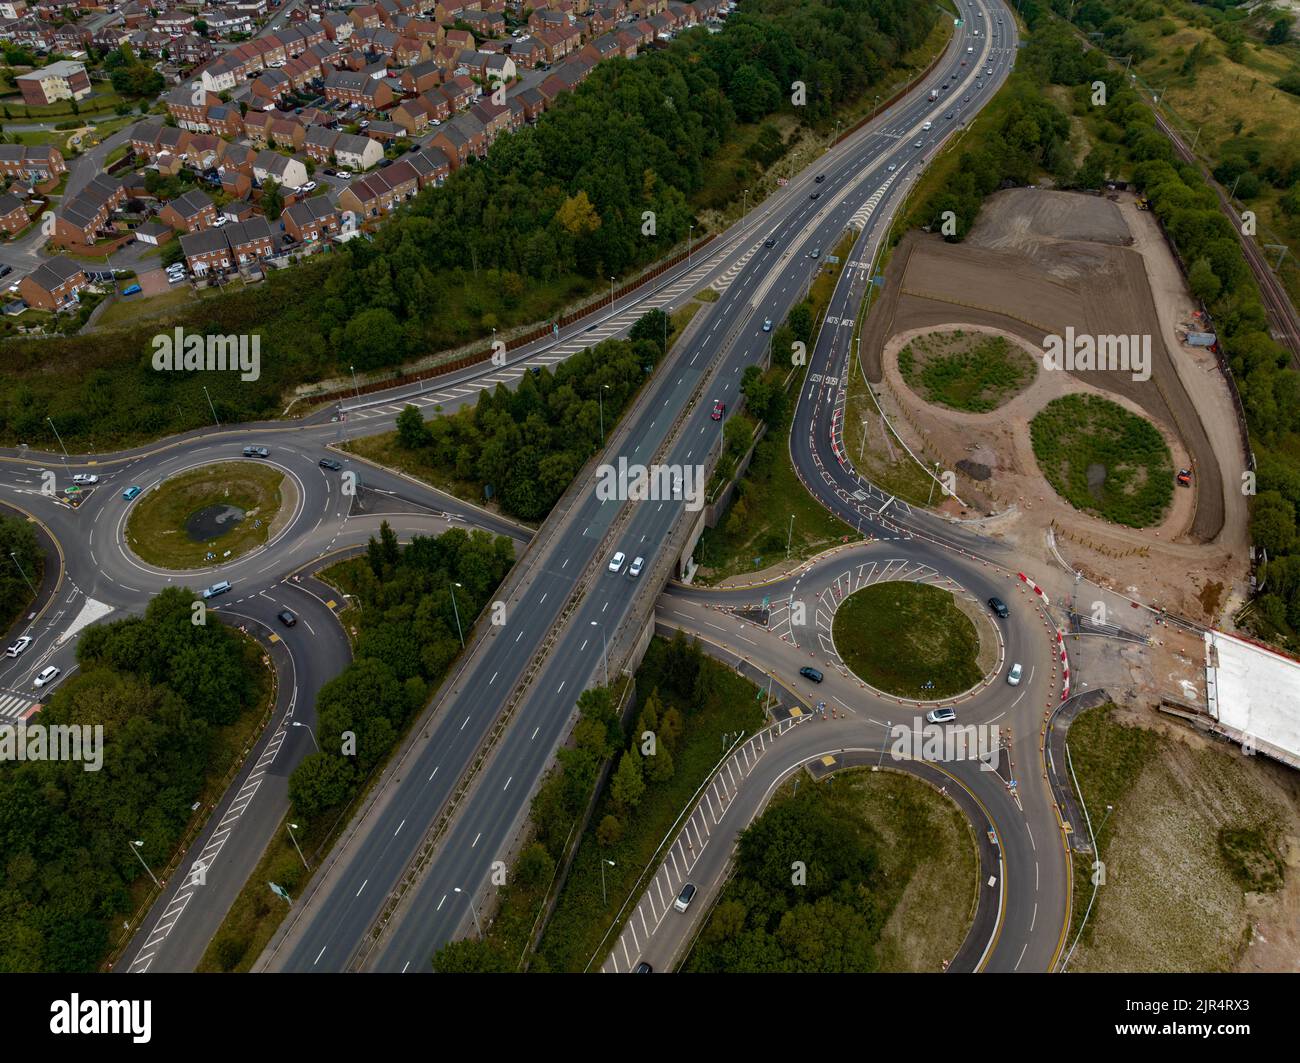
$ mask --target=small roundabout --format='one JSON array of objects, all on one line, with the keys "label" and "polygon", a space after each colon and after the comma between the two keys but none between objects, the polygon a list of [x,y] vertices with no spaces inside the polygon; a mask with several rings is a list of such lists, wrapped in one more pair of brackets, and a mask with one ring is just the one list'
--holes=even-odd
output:
[{"label": "small roundabout", "polygon": [[268,463],[230,461],[206,464],[173,474],[140,498],[130,510],[124,529],[126,546],[141,561],[157,568],[175,571],[193,570],[233,561],[265,546],[285,525],[295,506],[297,491],[286,471]]},{"label": "small roundabout", "polygon": [[872,690],[910,701],[939,702],[961,696],[983,684],[1001,668],[1002,644],[997,631],[980,606],[967,596],[933,583],[904,580],[883,580],[857,589],[838,602],[832,616],[831,637],[836,654],[845,668]]}]

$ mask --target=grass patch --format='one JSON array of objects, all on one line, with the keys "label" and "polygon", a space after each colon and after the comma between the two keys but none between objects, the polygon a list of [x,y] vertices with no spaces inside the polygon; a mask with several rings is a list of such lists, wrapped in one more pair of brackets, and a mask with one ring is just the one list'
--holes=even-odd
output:
[{"label": "grass patch", "polygon": [[927,401],[955,410],[982,413],[996,409],[1025,388],[1034,378],[1034,363],[1027,354],[1001,336],[986,336],[957,330],[952,332],[937,332],[918,337],[906,345],[898,354],[899,371],[909,386]]},{"label": "grass patch", "polygon": [[961,610],[950,591],[914,582],[890,581],[868,586],[843,600],[833,619],[833,636],[840,658],[859,678],[878,689],[897,696],[939,699],[960,693],[977,684],[983,675],[978,663],[980,640],[971,619]]},{"label": "grass patch", "polygon": [[[133,551],[146,562],[163,568],[186,569],[207,565],[210,550],[228,561],[264,544],[283,501],[281,490],[283,475],[278,469],[250,460],[245,463],[225,463],[199,468],[169,479],[134,505],[127,526],[127,539]],[[246,514],[229,532],[206,542],[192,540],[185,527],[190,518],[201,510],[220,505],[236,506]]]},{"label": "grass patch", "polygon": [[1126,526],[1142,528],[1159,522],[1172,496],[1172,461],[1169,448],[1157,429],[1149,422],[1109,400],[1094,395],[1074,394],[1052,400],[1030,422],[1032,446],[1042,472],[1057,492],[1077,508]]}]

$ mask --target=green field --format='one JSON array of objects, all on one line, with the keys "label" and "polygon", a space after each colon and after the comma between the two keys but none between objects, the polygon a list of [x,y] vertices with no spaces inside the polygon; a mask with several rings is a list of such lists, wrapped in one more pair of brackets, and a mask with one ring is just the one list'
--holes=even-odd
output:
[{"label": "green field", "polygon": [[[205,557],[210,550],[223,560],[231,560],[264,544],[283,501],[281,489],[283,474],[277,469],[250,459],[245,463],[226,463],[204,466],[166,480],[159,488],[142,497],[134,506],[127,524],[127,542],[134,553],[147,563],[170,569],[193,569],[212,564]],[[220,504],[236,506],[246,514],[233,529],[207,542],[193,541],[186,531],[186,522],[200,510]]]},{"label": "green field", "polygon": [[1109,400],[1093,395],[1073,394],[1050,401],[1031,421],[1031,440],[1039,467],[1054,489],[1074,507],[1129,527],[1147,527],[1161,521],[1173,492],[1173,471],[1170,450],[1158,430],[1149,422]]},{"label": "green field", "polygon": [[1032,359],[1004,337],[956,332],[937,332],[915,338],[898,353],[899,370],[907,384],[925,400],[955,410],[980,413],[992,411],[1021,391],[1032,381],[1035,371]]},{"label": "green field", "polygon": [[899,696],[935,700],[961,693],[978,683],[983,675],[978,663],[980,642],[973,622],[959,607],[950,591],[919,583],[890,581],[869,586],[845,598],[835,613],[832,630],[836,649],[847,668],[876,689]]}]

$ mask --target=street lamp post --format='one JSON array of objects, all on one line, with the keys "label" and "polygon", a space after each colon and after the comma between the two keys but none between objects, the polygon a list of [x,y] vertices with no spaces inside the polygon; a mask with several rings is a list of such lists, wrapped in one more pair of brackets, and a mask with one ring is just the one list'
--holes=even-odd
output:
[{"label": "street lamp post", "polygon": [[287,824],[289,833],[292,841],[301,858],[305,868],[310,871],[309,865],[293,832],[299,825],[292,823]]},{"label": "street lamp post", "polygon": [[688,232],[688,256],[687,263],[689,268],[691,257],[691,251],[693,231],[695,224],[690,224]]},{"label": "street lamp post", "polygon": [[593,620],[590,625],[600,627],[602,638],[602,655],[603,661],[605,686],[608,687],[609,683],[608,670],[607,643],[604,628],[600,626],[598,622]]},{"label": "street lamp post", "polygon": [[609,278],[610,284],[610,305],[612,308],[614,301],[614,285],[615,277],[611,275]]},{"label": "street lamp post", "polygon": [[354,390],[358,399],[360,398],[359,390],[359,386],[354,366],[350,365],[350,369],[354,382]]},{"label": "street lamp post", "polygon": [[791,514],[787,540],[787,548],[786,555],[788,560],[790,555],[792,540],[792,532],[794,520],[794,514]]},{"label": "street lamp post", "polygon": [[10,551],[10,556],[26,582],[34,597],[37,593],[35,587],[20,563],[14,551]]},{"label": "street lamp post", "polygon": [[209,402],[210,410],[213,416],[215,425],[220,428],[220,422],[215,410],[215,407],[205,384],[203,389],[208,402]]},{"label": "street lamp post", "polygon": [[598,392],[599,407],[600,415],[600,432],[602,445],[605,439],[605,435],[603,425],[603,391],[609,389],[610,385],[603,384]]},{"label": "street lamp post", "polygon": [[320,748],[313,730],[310,726],[302,722],[294,720],[292,724],[293,728],[302,727],[307,729],[318,752],[320,752]]},{"label": "street lamp post", "polygon": [[65,462],[68,458],[68,453],[59,433],[51,418],[47,416],[47,421],[51,426],[58,441],[64,456]]},{"label": "street lamp post", "polygon": [[458,613],[458,608],[454,592],[455,587],[463,587],[462,583],[453,582],[451,585],[451,597],[453,604],[453,608],[456,621],[458,634],[463,650],[466,649]]},{"label": "street lamp post", "polygon": [[141,840],[134,840],[130,845],[131,850],[154,882],[155,886],[161,889],[161,884],[148,865],[144,860],[139,850],[145,843]]},{"label": "street lamp post", "polygon": [[604,867],[607,863],[611,868],[616,866],[614,861],[602,858],[601,863],[602,899],[604,905],[608,905]]},{"label": "street lamp post", "polygon": [[[474,906],[472,897],[468,897],[469,903],[478,935],[481,939],[482,935],[481,925],[479,924],[476,910]],[[459,887],[453,887],[453,891],[458,894],[465,892]]]}]

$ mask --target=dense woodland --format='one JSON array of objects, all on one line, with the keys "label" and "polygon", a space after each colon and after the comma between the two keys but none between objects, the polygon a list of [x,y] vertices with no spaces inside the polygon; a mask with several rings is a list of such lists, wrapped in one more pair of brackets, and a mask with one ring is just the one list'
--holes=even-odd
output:
[{"label": "dense woodland", "polygon": [[10,625],[27,611],[33,599],[32,586],[39,586],[43,570],[43,559],[33,525],[24,519],[0,513],[0,635],[9,630]]},{"label": "dense woodland", "polygon": [[[535,125],[498,139],[485,159],[457,170],[441,189],[428,189],[373,236],[271,276],[257,289],[225,292],[186,312],[184,323],[198,332],[262,334],[262,378],[252,383],[210,374],[159,374],[149,368],[149,342],[159,323],[88,336],[0,344],[0,442],[44,444],[50,415],[70,447],[111,444],[196,426],[210,420],[201,385],[208,385],[223,423],[279,415],[284,393],[297,383],[386,367],[514,325],[548,319],[577,296],[662,255],[685,240],[693,219],[690,203],[704,185],[718,152],[735,140],[737,125],[785,111],[815,125],[885,76],[899,55],[925,40],[939,9],[900,0],[748,0],[717,35],[700,28],[636,59],[607,61]],[[807,105],[794,109],[790,97],[795,80],[807,85]],[[655,212],[655,235],[642,235],[645,211]]]},{"label": "dense woodland", "polygon": [[7,762],[0,765],[0,972],[92,971],[103,961],[114,931],[133,909],[132,885],[145,874],[132,849],[138,839],[140,859],[159,871],[172,856],[206,777],[222,773],[237,751],[222,747],[220,729],[246,713],[269,684],[260,672],[259,653],[215,620],[203,626],[191,623],[192,591],[175,587],[152,600],[144,616],[90,627],[78,642],[79,669],[57,688],[34,723],[104,725],[103,769],[88,773],[79,762]]},{"label": "dense woodland", "polygon": [[461,648],[458,628],[465,636],[514,562],[513,544],[507,537],[453,529],[437,537],[417,536],[404,548],[385,520],[379,539],[371,539],[365,560],[349,563],[339,579],[359,603],[360,614],[353,625],[360,629],[353,660],[342,673],[322,686],[316,702],[319,751],[306,756],[290,777],[289,792],[296,815],[308,820],[343,805],[396,744],[410,718],[421,710]]}]

